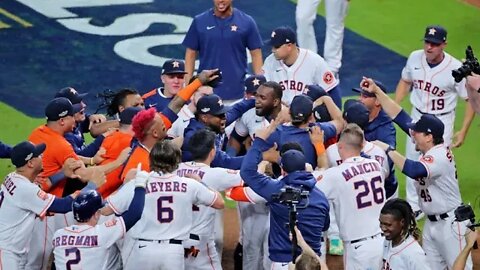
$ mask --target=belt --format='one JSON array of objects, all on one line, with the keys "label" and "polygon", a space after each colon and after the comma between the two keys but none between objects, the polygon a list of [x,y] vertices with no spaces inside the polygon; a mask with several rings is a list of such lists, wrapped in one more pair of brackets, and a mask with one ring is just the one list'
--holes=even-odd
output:
[{"label": "belt", "polygon": [[152,242],[158,243],[162,243],[177,244],[182,245],[182,240],[173,239],[165,240],[159,240],[143,239],[138,239],[139,241]]},{"label": "belt", "polygon": [[[448,112],[437,114],[433,114],[436,116],[441,116],[449,114],[453,112],[455,110],[453,110]],[[427,114],[429,113],[425,113],[420,110],[417,108],[415,108],[419,113],[423,114]]]},{"label": "belt", "polygon": [[427,217],[430,221],[434,222],[438,221],[443,220],[449,217],[448,213],[443,213],[439,215],[427,215]]},{"label": "belt", "polygon": [[354,244],[360,242],[372,239],[374,239],[380,235],[382,234],[380,233],[377,234],[372,236],[367,237],[354,240],[350,241],[350,244]]}]

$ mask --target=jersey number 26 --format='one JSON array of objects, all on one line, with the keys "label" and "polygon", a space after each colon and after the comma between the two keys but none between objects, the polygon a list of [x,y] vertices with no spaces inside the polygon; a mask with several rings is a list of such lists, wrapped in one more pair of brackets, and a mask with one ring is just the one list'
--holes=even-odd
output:
[{"label": "jersey number 26", "polygon": [[354,185],[355,190],[360,190],[356,197],[356,200],[358,209],[368,207],[372,205],[372,199],[368,198],[370,193],[373,192],[373,202],[377,204],[383,203],[385,198],[382,180],[380,176],[372,178],[370,182],[363,180],[355,182]]}]

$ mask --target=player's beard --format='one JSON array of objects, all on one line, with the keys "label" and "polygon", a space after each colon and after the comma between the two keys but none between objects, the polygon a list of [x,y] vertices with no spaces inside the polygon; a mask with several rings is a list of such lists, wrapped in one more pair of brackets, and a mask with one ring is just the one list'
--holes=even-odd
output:
[{"label": "player's beard", "polygon": [[274,107],[272,106],[265,106],[258,108],[256,106],[255,111],[257,116],[259,116],[263,117],[271,115],[273,111]]}]

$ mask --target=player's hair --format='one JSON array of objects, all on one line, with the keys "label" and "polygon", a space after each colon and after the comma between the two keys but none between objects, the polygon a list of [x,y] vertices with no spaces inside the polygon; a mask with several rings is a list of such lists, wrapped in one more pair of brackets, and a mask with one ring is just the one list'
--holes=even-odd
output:
[{"label": "player's hair", "polygon": [[339,141],[348,145],[354,149],[360,151],[361,151],[363,145],[364,139],[364,133],[362,129],[356,124],[352,123],[346,125],[345,129],[341,132],[340,136]]},{"label": "player's hair", "polygon": [[197,161],[202,161],[206,160],[210,152],[215,146],[215,142],[216,134],[212,131],[208,129],[201,129],[196,131],[187,143],[187,148],[190,152],[192,156],[192,160]]},{"label": "player's hair", "polygon": [[181,149],[170,140],[161,140],[163,141],[156,142],[150,153],[149,157],[150,165],[151,170],[160,173],[171,173],[177,169],[178,165],[181,161]]},{"label": "player's hair", "polygon": [[395,198],[393,199],[387,200],[385,204],[381,210],[381,214],[389,214],[393,216],[397,221],[404,220],[404,226],[402,231],[402,235],[406,235],[409,234],[413,236],[416,240],[420,240],[420,231],[417,227],[415,216],[415,214],[410,205],[407,201],[399,198]]},{"label": "player's hair", "polygon": [[288,142],[284,144],[283,144],[280,149],[280,155],[283,155],[286,151],[291,150],[297,150],[301,152],[302,153],[304,153],[303,149],[299,143],[295,142]]},{"label": "player's hair", "polygon": [[139,112],[133,117],[132,122],[132,130],[134,133],[134,137],[140,141],[142,141],[152,125],[156,114],[156,110],[155,108],[151,108],[147,110],[143,110]]},{"label": "player's hair", "polygon": [[119,112],[118,108],[121,104],[123,107],[126,97],[130,95],[138,95],[139,93],[135,89],[131,88],[123,88],[118,91],[113,97],[110,103],[107,108],[107,115],[112,116],[116,115]]},{"label": "player's hair", "polygon": [[321,265],[317,258],[311,255],[306,253],[302,253],[299,259],[296,261],[295,266],[295,270],[321,270]]},{"label": "player's hair", "polygon": [[433,139],[433,144],[436,145],[443,144],[444,142],[443,135],[442,137],[434,138]]},{"label": "player's hair", "polygon": [[268,81],[261,84],[261,85],[265,87],[271,88],[273,89],[274,97],[281,100],[283,96],[283,93],[282,86],[278,83],[274,81]]}]

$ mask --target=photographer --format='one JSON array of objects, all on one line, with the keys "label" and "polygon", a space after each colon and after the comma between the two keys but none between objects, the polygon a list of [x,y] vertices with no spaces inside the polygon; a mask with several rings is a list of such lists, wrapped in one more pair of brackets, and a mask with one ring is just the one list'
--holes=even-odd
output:
[{"label": "photographer", "polygon": [[[266,151],[274,145],[266,142],[266,138],[275,130],[279,122],[276,120],[268,127],[256,132],[256,137],[251,147],[247,153],[242,164],[240,173],[242,178],[254,191],[267,200],[270,211],[269,256],[272,261],[272,269],[288,269],[288,263],[292,261],[292,243],[289,239],[289,230],[286,225],[289,221],[289,206],[281,203],[274,199],[275,195],[280,195],[281,199],[286,194],[281,192],[285,187],[289,190],[300,190],[296,193],[310,192],[308,200],[302,198],[298,207],[298,227],[304,236],[306,241],[312,248],[316,254],[320,254],[320,249],[322,232],[327,230],[329,226],[329,207],[328,202],[325,196],[320,190],[315,187],[316,180],[311,173],[305,171],[306,160],[304,154],[297,150],[290,150],[284,153],[281,158],[281,163],[283,178],[278,181],[257,172],[258,165],[262,159],[262,152]],[[301,208],[305,204],[306,208]]]},{"label": "photographer", "polygon": [[478,114],[480,114],[480,75],[477,74],[472,72],[471,75],[467,76],[467,82],[466,86],[467,88],[468,100],[474,111]]}]

